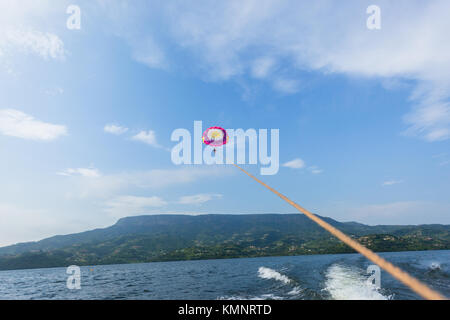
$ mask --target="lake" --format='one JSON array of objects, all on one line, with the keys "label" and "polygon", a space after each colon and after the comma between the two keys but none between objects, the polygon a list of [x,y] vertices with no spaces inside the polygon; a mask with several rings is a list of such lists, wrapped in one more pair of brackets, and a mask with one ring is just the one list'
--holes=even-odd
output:
[{"label": "lake", "polygon": [[[0,271],[0,299],[395,299],[419,299],[420,297],[382,270],[380,277],[380,289],[369,283],[367,269],[372,263],[358,254],[339,254],[335,255],[321,255],[209,260],[165,262],[118,265],[91,266],[81,267],[81,290],[69,290],[66,283],[68,276],[65,268],[56,268],[8,271]],[[444,251],[428,251],[381,253],[380,255],[443,294],[450,298],[450,250]]]}]

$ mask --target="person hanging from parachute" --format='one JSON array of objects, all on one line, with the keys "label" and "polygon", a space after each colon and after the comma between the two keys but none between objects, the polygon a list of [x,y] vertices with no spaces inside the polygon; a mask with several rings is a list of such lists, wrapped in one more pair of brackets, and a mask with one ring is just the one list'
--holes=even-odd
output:
[{"label": "person hanging from parachute", "polygon": [[209,128],[205,130],[202,137],[203,143],[214,148],[213,149],[214,154],[216,154],[217,149],[215,148],[225,145],[228,141],[229,137],[225,129],[222,128],[217,126],[214,126]]}]

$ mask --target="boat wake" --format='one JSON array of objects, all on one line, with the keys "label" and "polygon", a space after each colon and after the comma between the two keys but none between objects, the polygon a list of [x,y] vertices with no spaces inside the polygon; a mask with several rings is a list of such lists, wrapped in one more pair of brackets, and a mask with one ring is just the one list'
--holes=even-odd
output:
[{"label": "boat wake", "polygon": [[265,267],[260,267],[258,270],[258,277],[263,278],[261,279],[275,280],[287,285],[291,286],[292,288],[287,294],[291,296],[297,296],[301,295],[303,291],[301,287],[295,281],[275,270]]},{"label": "boat wake", "polygon": [[292,282],[292,280],[286,276],[272,269],[265,267],[260,267],[258,270],[258,275],[260,278],[267,279],[272,279],[283,282],[284,284],[288,284]]},{"label": "boat wake", "polygon": [[391,295],[387,296],[382,294],[376,286],[367,281],[367,275],[364,275],[361,270],[338,264],[334,264],[327,269],[325,277],[326,277],[324,290],[329,293],[332,299],[337,300],[388,300],[393,299]]},{"label": "boat wake", "polygon": [[[278,271],[265,267],[259,267],[257,274],[259,278],[271,281],[276,285],[269,288],[264,290],[269,291],[273,293],[263,293],[251,295],[247,294],[242,294],[226,296],[222,296],[217,299],[222,300],[275,300],[298,299],[302,298],[303,291],[296,281],[283,274]],[[270,285],[270,281],[268,284]]]}]

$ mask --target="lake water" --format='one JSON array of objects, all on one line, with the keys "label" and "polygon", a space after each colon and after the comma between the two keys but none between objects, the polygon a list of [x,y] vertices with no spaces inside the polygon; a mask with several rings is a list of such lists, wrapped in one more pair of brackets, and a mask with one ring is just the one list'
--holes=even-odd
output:
[{"label": "lake water", "polygon": [[[66,268],[57,268],[9,271],[0,271],[0,299],[418,299],[419,297],[385,272],[381,272],[381,288],[379,289],[367,282],[369,276],[366,272],[370,262],[358,254],[341,254],[337,255],[325,255],[209,260],[81,267],[81,290],[68,290],[66,283],[67,279]],[[381,253],[382,256],[448,297],[450,297],[450,251],[426,251],[424,252],[409,252]]]}]

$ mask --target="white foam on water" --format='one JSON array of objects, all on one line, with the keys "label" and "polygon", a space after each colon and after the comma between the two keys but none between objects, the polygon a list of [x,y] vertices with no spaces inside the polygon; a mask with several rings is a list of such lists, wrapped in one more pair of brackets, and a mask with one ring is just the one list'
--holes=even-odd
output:
[{"label": "white foam on water", "polygon": [[335,264],[328,268],[326,273],[325,290],[329,292],[333,300],[389,300],[393,296],[385,296],[379,292],[375,285],[371,284],[367,281],[368,277],[363,275],[357,270],[337,264]]},{"label": "white foam on water", "polygon": [[302,289],[298,286],[294,287],[289,293],[288,291],[288,295],[289,295],[293,296],[298,295],[302,293]]},{"label": "white foam on water", "polygon": [[441,264],[438,262],[432,262],[429,267],[430,269],[435,270],[440,270],[441,268]]},{"label": "white foam on water", "polygon": [[219,300],[281,300],[284,298],[273,294],[263,294],[259,296],[249,296],[251,297],[245,296],[222,296],[217,299]]},{"label": "white foam on water", "polygon": [[265,267],[260,267],[258,270],[258,275],[260,278],[267,279],[272,279],[283,282],[283,283],[288,284],[291,282],[291,278],[290,280],[287,276],[281,274],[278,272],[272,269]]},{"label": "white foam on water", "polygon": [[263,294],[260,296],[251,297],[250,300],[282,300],[283,298],[279,296],[273,295],[275,294]]},{"label": "white foam on water", "polygon": [[[275,270],[265,267],[260,267],[258,270],[258,277],[265,279],[270,279],[282,282],[283,284],[292,286],[295,282],[286,276]],[[272,293],[263,294],[251,296],[247,295],[243,295],[221,296],[217,298],[220,300],[281,300],[286,298]],[[299,295],[303,290],[298,286],[294,286],[292,290],[288,292],[288,295],[294,296],[295,295]]]}]

